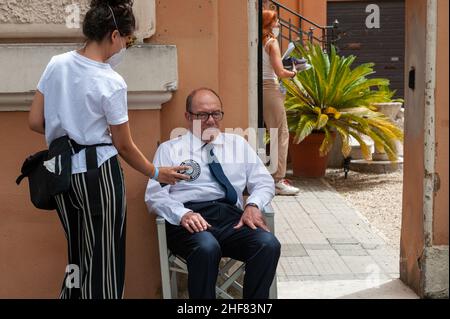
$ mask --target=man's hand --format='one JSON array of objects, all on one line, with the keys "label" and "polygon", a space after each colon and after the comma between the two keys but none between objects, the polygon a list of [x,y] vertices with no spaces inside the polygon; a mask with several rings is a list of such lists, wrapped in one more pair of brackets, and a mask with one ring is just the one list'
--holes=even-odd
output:
[{"label": "man's hand", "polygon": [[207,229],[212,226],[208,223],[206,221],[201,215],[192,211],[188,212],[182,216],[180,224],[190,232],[191,234],[195,232],[201,232],[207,230]]},{"label": "man's hand", "polygon": [[270,231],[267,225],[264,217],[261,211],[257,207],[251,206],[246,206],[246,207],[239,222],[234,228],[235,229],[239,229],[243,226],[246,225],[255,230],[258,227],[270,232]]}]

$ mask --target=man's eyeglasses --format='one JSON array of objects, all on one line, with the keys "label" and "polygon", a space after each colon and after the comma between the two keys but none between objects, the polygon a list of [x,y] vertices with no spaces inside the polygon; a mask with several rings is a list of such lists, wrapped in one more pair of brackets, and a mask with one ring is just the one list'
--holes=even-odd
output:
[{"label": "man's eyeglasses", "polygon": [[216,112],[206,113],[208,112],[203,112],[197,113],[189,112],[195,119],[199,119],[204,122],[206,122],[209,118],[211,115],[214,120],[219,121],[223,119],[224,113],[225,112],[217,111]]}]

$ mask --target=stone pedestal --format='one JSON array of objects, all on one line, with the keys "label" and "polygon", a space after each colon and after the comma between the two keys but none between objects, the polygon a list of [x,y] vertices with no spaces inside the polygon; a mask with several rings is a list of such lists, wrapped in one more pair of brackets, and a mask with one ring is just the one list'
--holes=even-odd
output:
[{"label": "stone pedestal", "polygon": [[[386,153],[377,151],[373,144],[373,140],[371,146],[374,150],[372,154],[372,160],[369,161],[362,158],[353,157],[354,153],[352,149],[352,160],[350,164],[350,169],[354,171],[369,173],[376,173],[380,174],[389,173],[402,169],[403,165],[403,146],[399,141],[396,145],[399,157],[397,161],[393,162],[390,161]],[[391,103],[380,103],[374,104],[378,109],[378,111],[384,114],[391,119],[392,122],[397,123],[397,117],[401,109],[402,103],[395,102]]]},{"label": "stone pedestal", "polygon": [[[378,103],[372,104],[378,108],[378,111],[386,115],[391,121],[395,123],[397,116],[397,115],[400,111],[402,106],[402,102],[392,102],[388,103]],[[375,161],[389,161],[389,159],[386,153],[382,152],[379,152],[375,147],[375,150],[372,155],[372,160]]]}]

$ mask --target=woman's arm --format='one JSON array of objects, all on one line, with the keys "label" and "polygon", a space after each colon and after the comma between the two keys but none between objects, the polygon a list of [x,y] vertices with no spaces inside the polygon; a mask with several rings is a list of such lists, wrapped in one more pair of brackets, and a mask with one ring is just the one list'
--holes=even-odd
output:
[{"label": "woman's arm", "polygon": [[41,134],[45,134],[45,130],[44,109],[44,95],[38,90],[37,90],[34,96],[31,106],[28,119],[29,125],[29,126],[31,130]]},{"label": "woman's arm", "polygon": [[[128,122],[118,125],[111,125],[110,127],[113,143],[120,155],[130,166],[148,177],[153,177],[155,174],[155,166],[149,161],[146,158],[133,142]],[[186,180],[191,177],[177,172],[177,171],[189,169],[186,167],[159,167],[158,181],[162,183],[174,185],[178,180],[182,179]]]},{"label": "woman's arm", "polygon": [[279,78],[290,78],[295,77],[296,73],[295,71],[291,71],[284,69],[282,62],[280,48],[277,40],[272,40],[270,44],[269,44],[267,48],[270,59],[271,64],[276,74]]}]

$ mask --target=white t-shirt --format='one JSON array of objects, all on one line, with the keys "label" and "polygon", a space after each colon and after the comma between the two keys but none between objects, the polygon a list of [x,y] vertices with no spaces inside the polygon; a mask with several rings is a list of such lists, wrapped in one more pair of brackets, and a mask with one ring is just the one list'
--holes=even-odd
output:
[{"label": "white t-shirt", "polygon": [[[81,55],[74,50],[66,53],[52,57],[36,87],[44,96],[45,137],[48,145],[56,138],[67,135],[81,145],[91,145],[101,143],[113,143],[108,125],[119,125],[128,121],[127,102],[127,85],[121,76],[111,68],[109,64],[95,61]],[[72,156],[72,174],[86,172],[85,150]],[[118,153],[114,146],[97,147],[97,158],[98,166]]]}]

